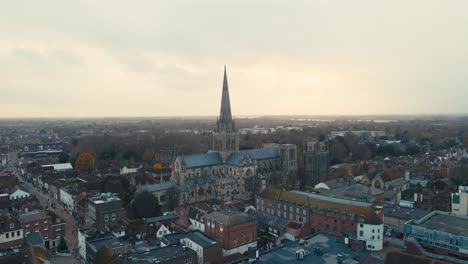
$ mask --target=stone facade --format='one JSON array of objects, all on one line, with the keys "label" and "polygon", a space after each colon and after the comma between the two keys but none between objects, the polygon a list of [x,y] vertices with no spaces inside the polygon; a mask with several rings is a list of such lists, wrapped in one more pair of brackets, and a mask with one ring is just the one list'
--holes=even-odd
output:
[{"label": "stone facade", "polygon": [[292,184],[296,183],[297,163],[297,146],[290,144],[279,144],[269,145],[264,148],[239,151],[239,134],[235,127],[231,112],[226,70],[224,76],[222,98],[220,115],[217,121],[217,126],[213,134],[213,151],[204,154],[186,155],[178,156],[173,164],[172,179],[177,182],[177,187],[180,192],[180,204],[188,204],[200,202],[212,199],[218,199],[226,201],[250,198],[270,184],[288,183]]},{"label": "stone facade", "polygon": [[324,142],[315,141],[305,142],[303,151],[304,171],[304,184],[308,186],[314,186],[320,182],[326,180],[328,175],[328,166],[329,158],[328,143]]}]

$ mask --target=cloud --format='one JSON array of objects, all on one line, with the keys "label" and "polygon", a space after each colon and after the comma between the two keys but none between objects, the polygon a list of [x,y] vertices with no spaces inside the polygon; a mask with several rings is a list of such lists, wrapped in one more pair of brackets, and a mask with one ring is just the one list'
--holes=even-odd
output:
[{"label": "cloud", "polygon": [[219,109],[223,65],[227,64],[234,115],[281,114],[337,114],[436,113],[468,112],[468,106],[462,99],[468,97],[468,75],[468,17],[463,13],[468,7],[467,1],[442,2],[438,1],[394,1],[379,3],[371,0],[347,1],[187,1],[97,1],[85,0],[69,2],[50,0],[29,2],[20,0],[3,3],[0,13],[0,111],[0,116],[28,116],[215,115]]}]

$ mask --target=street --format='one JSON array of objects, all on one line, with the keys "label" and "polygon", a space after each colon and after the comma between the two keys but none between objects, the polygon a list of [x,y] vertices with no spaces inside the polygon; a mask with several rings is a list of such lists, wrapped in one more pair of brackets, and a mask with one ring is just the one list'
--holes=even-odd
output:
[{"label": "street", "polygon": [[[71,215],[64,210],[59,201],[52,197],[47,193],[43,193],[36,188],[30,183],[23,179],[20,173],[16,167],[17,161],[17,152],[12,152],[8,154],[8,165],[7,169],[13,173],[18,179],[19,185],[23,190],[37,197],[40,203],[44,208],[48,208],[62,219],[65,223],[64,227],[65,233],[64,237],[67,243],[72,254],[76,252],[78,247],[76,222],[72,215]],[[73,263],[74,257],[60,257],[56,262],[61,262],[65,259],[72,259],[72,261],[65,261],[68,263]],[[56,206],[56,208],[52,208],[51,205],[53,202]]]}]

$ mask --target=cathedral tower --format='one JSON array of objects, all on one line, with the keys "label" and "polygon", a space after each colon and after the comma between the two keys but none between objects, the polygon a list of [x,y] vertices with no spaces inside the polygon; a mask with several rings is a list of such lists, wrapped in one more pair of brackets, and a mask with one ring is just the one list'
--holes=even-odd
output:
[{"label": "cathedral tower", "polygon": [[230,153],[239,151],[239,135],[235,129],[234,122],[232,118],[227,78],[226,67],[224,69],[224,74],[220,115],[217,121],[217,126],[213,134],[213,150],[219,151],[224,161],[228,158]]}]

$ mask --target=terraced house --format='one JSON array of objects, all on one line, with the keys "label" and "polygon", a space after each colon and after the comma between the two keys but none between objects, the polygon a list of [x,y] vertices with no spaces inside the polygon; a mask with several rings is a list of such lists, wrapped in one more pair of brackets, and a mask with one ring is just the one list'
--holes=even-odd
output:
[{"label": "terraced house", "polygon": [[339,236],[350,243],[363,243],[367,250],[376,251],[381,250],[383,246],[383,211],[382,207],[368,203],[349,200],[320,195],[315,193],[310,193],[298,191],[287,191],[279,189],[267,188],[256,197],[256,205],[258,210],[276,217],[289,220],[295,220],[296,223],[304,223],[304,229],[309,228],[311,233],[318,232],[322,232]]},{"label": "terraced house", "polygon": [[297,163],[297,146],[290,144],[275,144],[264,148],[239,151],[239,134],[235,127],[231,112],[226,69],[224,75],[220,115],[217,121],[217,126],[213,134],[213,150],[203,154],[187,155],[178,156],[173,165],[172,179],[178,183],[178,187],[181,193],[180,198],[180,204],[189,204],[217,198],[227,201],[237,199],[251,198],[255,192],[263,189],[270,184],[287,183],[294,184],[296,179]]}]

